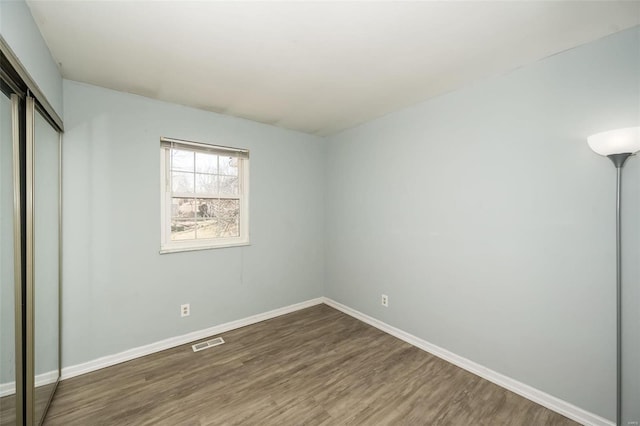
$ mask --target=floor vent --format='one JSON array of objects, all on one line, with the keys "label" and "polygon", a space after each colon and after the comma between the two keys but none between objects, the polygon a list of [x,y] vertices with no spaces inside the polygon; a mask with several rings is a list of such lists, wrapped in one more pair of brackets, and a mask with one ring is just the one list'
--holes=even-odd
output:
[{"label": "floor vent", "polygon": [[217,338],[203,342],[198,343],[193,345],[192,346],[193,351],[196,352],[209,348],[220,345],[225,343],[225,342],[222,337],[217,337]]}]

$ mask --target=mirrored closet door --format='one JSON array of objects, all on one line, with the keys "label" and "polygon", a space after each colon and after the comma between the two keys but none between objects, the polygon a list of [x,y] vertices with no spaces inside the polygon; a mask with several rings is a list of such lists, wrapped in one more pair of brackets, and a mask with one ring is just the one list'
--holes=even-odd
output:
[{"label": "mirrored closet door", "polygon": [[0,425],[16,425],[16,407],[19,402],[16,398],[16,357],[20,357],[20,350],[16,346],[16,290],[21,280],[15,275],[20,273],[20,269],[16,270],[16,265],[20,266],[19,244],[16,252],[14,221],[14,194],[14,188],[16,190],[13,164],[14,142],[18,130],[12,121],[18,112],[18,97],[6,84],[2,84],[2,93],[0,93]]},{"label": "mirrored closet door", "polygon": [[[32,252],[27,251],[27,259],[32,255],[33,269],[27,271],[27,298],[31,301],[27,305],[27,332],[32,334],[29,338],[33,343],[31,349],[27,348],[27,372],[33,368],[34,386],[28,386],[28,390],[33,389],[33,395],[27,394],[27,404],[32,397],[34,422],[40,424],[59,378],[59,251],[60,207],[59,203],[60,147],[60,137],[58,132],[35,107],[34,100],[27,98],[27,188],[33,191],[27,194],[27,207],[32,201],[31,217],[27,217],[27,236],[31,242]],[[29,162],[33,167],[29,171]],[[28,185],[31,179],[34,185]]]},{"label": "mirrored closet door", "polygon": [[42,424],[60,378],[60,270],[61,188],[61,121],[51,108],[15,58],[9,56],[0,36],[0,90],[0,353],[0,425],[34,426]]}]

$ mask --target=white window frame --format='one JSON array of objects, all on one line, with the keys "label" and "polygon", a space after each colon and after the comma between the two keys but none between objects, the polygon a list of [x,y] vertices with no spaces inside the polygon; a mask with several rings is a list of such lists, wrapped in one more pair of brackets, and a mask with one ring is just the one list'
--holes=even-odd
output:
[{"label": "white window frame", "polygon": [[[249,150],[162,137],[160,149],[160,161],[161,177],[160,181],[161,193],[161,239],[160,254],[169,253],[250,245],[249,232]],[[227,152],[232,156],[238,157],[239,196],[220,196],[219,198],[239,199],[240,208],[239,217],[240,236],[236,237],[171,241],[171,234],[172,202],[173,195],[171,182],[169,144],[178,148],[182,145],[196,152],[206,152],[212,150]],[[177,196],[184,195],[177,192]]]}]

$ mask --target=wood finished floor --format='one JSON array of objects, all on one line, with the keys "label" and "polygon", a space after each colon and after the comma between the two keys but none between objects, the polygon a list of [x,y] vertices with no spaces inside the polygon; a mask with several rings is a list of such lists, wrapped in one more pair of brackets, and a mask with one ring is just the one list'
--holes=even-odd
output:
[{"label": "wood finished floor", "polygon": [[320,305],[223,334],[226,344],[196,353],[187,345],[181,346],[61,382],[45,422],[45,426],[140,425],[481,425],[578,425],[571,420],[461,369],[325,305]]},{"label": "wood finished floor", "polygon": [[[15,394],[14,394],[0,398],[0,426],[15,426],[16,422],[16,405]],[[55,383],[49,384],[40,386],[35,389],[35,416],[39,419],[43,414],[52,392],[55,387]]]},{"label": "wood finished floor", "polygon": [[14,426],[16,422],[16,413],[15,406],[16,402],[15,398],[15,394],[14,394],[0,398],[0,426],[7,426],[11,425]]}]

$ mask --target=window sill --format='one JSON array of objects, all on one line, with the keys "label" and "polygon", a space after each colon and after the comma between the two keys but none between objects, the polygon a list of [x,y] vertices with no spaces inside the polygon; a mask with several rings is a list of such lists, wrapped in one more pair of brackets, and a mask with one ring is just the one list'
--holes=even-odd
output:
[{"label": "window sill", "polygon": [[181,252],[206,250],[226,248],[234,247],[247,246],[251,245],[249,241],[241,241],[243,242],[227,243],[214,245],[190,246],[184,246],[164,247],[160,249],[159,254],[167,254]]}]

